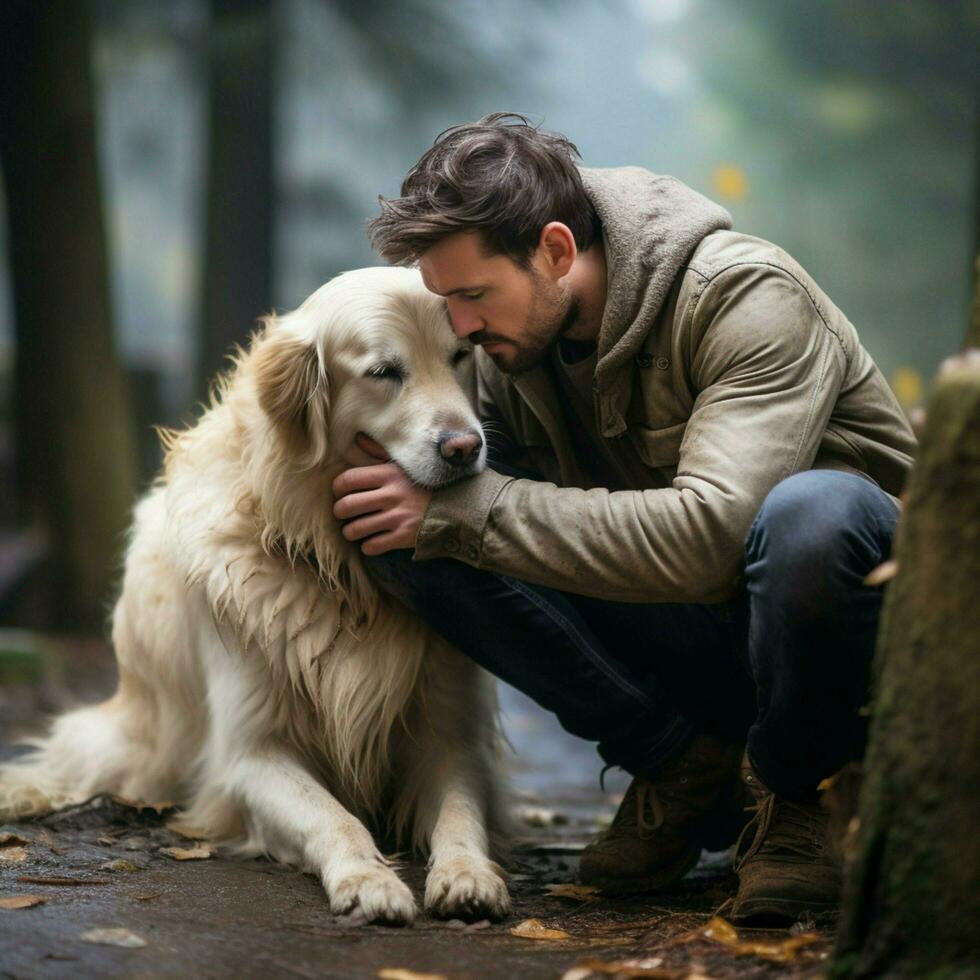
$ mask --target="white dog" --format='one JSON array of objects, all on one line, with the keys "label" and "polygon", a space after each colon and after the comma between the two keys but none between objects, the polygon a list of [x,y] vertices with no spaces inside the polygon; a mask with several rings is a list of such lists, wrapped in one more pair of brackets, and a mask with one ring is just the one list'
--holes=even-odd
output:
[{"label": "white dog", "polygon": [[425,908],[444,916],[499,917],[509,909],[507,889],[489,853],[489,839],[501,825],[495,772],[496,704],[490,680],[405,608],[379,594],[332,514],[331,482],[348,464],[367,461],[355,443],[359,432],[381,444],[414,481],[434,487],[483,468],[486,444],[467,395],[469,347],[452,334],[442,300],[426,291],[416,270],[378,268],[346,273],[319,289],[297,311],[270,321],[222,381],[207,413],[188,431],[164,434],[167,451],[162,478],[139,503],[112,629],[120,682],[112,699],[59,717],[34,754],[0,768],[0,820],[36,814],[104,792],[147,801],[174,799],[186,806],[182,824],[194,833],[232,842],[245,854],[266,853],[320,875],[333,910],[392,924],[412,920],[414,897],[379,851],[366,825],[430,853]]}]

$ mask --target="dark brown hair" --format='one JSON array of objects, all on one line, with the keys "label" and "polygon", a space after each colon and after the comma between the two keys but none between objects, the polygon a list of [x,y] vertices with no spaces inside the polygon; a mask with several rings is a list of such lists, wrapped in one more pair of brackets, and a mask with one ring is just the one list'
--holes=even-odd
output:
[{"label": "dark brown hair", "polygon": [[600,225],[594,209],[585,192],[575,160],[579,156],[577,148],[564,136],[542,131],[521,114],[501,112],[489,114],[477,122],[454,126],[444,131],[406,176],[398,199],[378,198],[382,213],[368,225],[371,243],[384,259],[394,264],[411,264],[441,239],[460,232],[480,232],[487,252],[506,255],[524,267],[537,246],[542,228],[551,221],[559,221],[570,227],[579,250],[585,250],[600,236]]}]

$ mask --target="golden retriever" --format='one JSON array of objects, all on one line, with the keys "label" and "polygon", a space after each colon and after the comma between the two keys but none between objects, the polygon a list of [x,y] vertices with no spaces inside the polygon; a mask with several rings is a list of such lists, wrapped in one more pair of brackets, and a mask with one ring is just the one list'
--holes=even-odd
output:
[{"label": "golden retriever", "polygon": [[[386,835],[430,854],[424,906],[441,916],[498,917],[508,911],[508,892],[488,847],[502,825],[496,767],[495,695],[490,679],[402,606],[379,593],[332,513],[331,482],[346,466],[370,461],[357,446],[358,433],[380,443],[414,481],[433,488],[483,468],[486,443],[470,402],[470,347],[453,336],[442,300],[426,291],[414,269],[374,268],[346,273],[326,284],[293,313],[271,319],[218,385],[209,408],[190,430],[166,434],[164,473],[138,505],[111,631],[119,669],[118,691],[107,702],[62,715],[30,755],[0,768],[0,821],[37,814],[105,792],[147,801],[177,799],[185,808],[180,822],[191,832],[229,842],[242,854],[265,853],[320,875],[332,911],[387,923],[408,923],[416,913],[413,895],[378,849],[374,835]],[[462,433],[482,448],[461,459],[444,445]]]}]

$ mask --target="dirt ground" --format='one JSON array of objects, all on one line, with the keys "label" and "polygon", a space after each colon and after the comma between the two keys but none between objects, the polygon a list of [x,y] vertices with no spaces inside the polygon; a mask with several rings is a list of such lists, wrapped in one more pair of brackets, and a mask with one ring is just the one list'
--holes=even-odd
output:
[{"label": "dirt ground", "polygon": [[[594,784],[597,765],[589,747],[568,739],[549,718],[511,692],[504,692],[505,725],[517,752],[514,766],[515,808],[524,833],[511,866],[512,915],[503,923],[440,922],[421,915],[412,928],[365,927],[331,916],[316,878],[266,860],[238,861],[220,855],[178,861],[163,849],[195,847],[166,828],[171,812],[137,808],[103,797],[38,821],[0,826],[0,976],[14,978],[107,977],[321,977],[420,980],[424,978],[559,978],[583,980],[590,977],[771,978],[818,976],[831,944],[832,921],[805,921],[786,931],[734,930],[712,916],[736,885],[726,854],[705,854],[698,868],[670,893],[615,899],[559,886],[575,885],[580,846],[612,815],[623,782],[606,794]],[[72,651],[71,683],[57,677],[0,686],[0,744],[9,743],[13,732],[36,726],[41,713],[72,698],[90,700],[112,683],[103,650],[89,649]],[[405,861],[402,875],[421,899],[425,870],[419,862]],[[4,908],[5,899],[44,899],[28,907]],[[540,938],[528,938],[528,920],[541,920]]]}]

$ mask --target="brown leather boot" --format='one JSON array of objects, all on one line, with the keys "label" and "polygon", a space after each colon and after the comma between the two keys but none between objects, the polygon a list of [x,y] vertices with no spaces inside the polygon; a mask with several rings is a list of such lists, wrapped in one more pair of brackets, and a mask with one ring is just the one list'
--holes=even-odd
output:
[{"label": "brown leather boot", "polygon": [[739,886],[731,916],[738,921],[794,921],[805,911],[820,912],[835,909],[839,902],[842,880],[841,866],[834,849],[830,847],[828,831],[829,815],[816,804],[801,804],[777,796],[766,787],[747,761],[743,764],[743,780],[755,799],[754,816],[746,827],[736,855],[735,868],[739,878]]},{"label": "brown leather boot", "polygon": [[609,829],[583,851],[580,867],[580,880],[613,895],[658,890],[678,881],[697,863],[703,846],[718,848],[731,845],[744,823],[744,792],[738,775],[742,748],[707,734],[698,735],[681,757],[663,766],[653,782],[634,777]]}]

